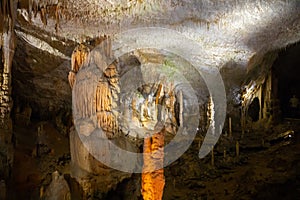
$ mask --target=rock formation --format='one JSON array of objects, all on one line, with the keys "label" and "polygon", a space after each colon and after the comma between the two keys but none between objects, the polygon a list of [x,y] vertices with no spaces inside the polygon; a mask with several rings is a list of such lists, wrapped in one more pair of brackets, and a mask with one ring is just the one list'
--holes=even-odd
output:
[{"label": "rock formation", "polygon": [[52,173],[52,181],[46,190],[44,194],[43,196],[42,194],[42,199],[47,200],[71,200],[70,188],[69,188],[68,184],[64,178],[64,176],[59,174],[59,173],[60,172],[56,171]]},{"label": "rock formation", "polygon": [[90,51],[89,48],[82,44],[81,44],[75,48],[72,54],[71,59],[71,70],[68,77],[71,88],[73,88],[75,80],[75,76],[76,74],[88,58],[89,52]]},{"label": "rock formation", "polygon": [[144,155],[144,159],[142,178],[142,194],[144,200],[161,200],[163,196],[163,193],[165,182],[163,165],[164,159],[164,139],[165,131],[163,128],[160,132],[156,133],[152,136],[147,135],[144,141],[144,146],[143,151]]},{"label": "rock formation", "polygon": [[[92,156],[91,154],[106,154],[109,158],[111,153],[108,145],[102,145],[102,140],[109,139],[113,139],[117,137],[119,132],[118,121],[117,122],[118,112],[116,108],[118,104],[120,90],[118,80],[117,62],[110,62],[112,59],[111,50],[109,39],[105,36],[106,40],[100,37],[100,42],[91,53],[82,46],[74,50],[72,58],[72,68],[69,74],[69,79],[73,92],[73,99],[76,112],[75,111],[74,122],[77,122],[77,129],[71,127],[70,136],[71,162],[72,164],[72,174],[83,188],[84,194],[84,198],[93,194],[94,190],[99,190],[103,192],[109,189],[102,186],[97,186],[89,177],[94,175],[111,173],[113,171]],[[94,137],[93,132],[96,130],[106,135],[99,136],[96,140],[90,138]],[[84,144],[80,139],[86,138],[88,142]],[[90,70],[101,69],[95,74]],[[93,145],[97,145],[96,152],[92,149]],[[125,175],[114,173],[121,178]],[[110,181],[106,184],[111,184],[116,181]],[[90,149],[85,145],[91,145]],[[94,179],[97,183],[97,178]]]},{"label": "rock formation", "polygon": [[15,1],[3,0],[0,3],[0,57],[1,55],[0,64],[0,148],[1,146],[0,155],[0,171],[1,187],[1,191],[6,190],[3,186],[9,179],[11,175],[11,171],[13,163],[12,133],[13,129],[12,124],[11,113],[13,102],[11,94],[12,94],[12,61],[14,56],[15,50],[15,34],[14,30],[15,22]]},{"label": "rock formation", "polygon": [[[178,127],[186,126],[184,111],[187,94],[175,88],[179,85],[160,82],[148,84],[125,98],[120,94],[124,85],[120,85],[121,78],[131,67],[121,69],[118,62],[113,63],[112,42],[107,35],[114,35],[132,28],[143,27],[160,27],[175,30],[200,47],[184,55],[192,54],[198,62],[199,66],[186,68],[187,64],[180,68],[180,74],[189,79],[199,101],[199,106],[205,107],[200,120],[209,121],[218,116],[218,105],[211,105],[207,115],[206,105],[207,89],[196,77],[197,71],[190,69],[200,67],[206,73],[214,72],[215,68],[221,72],[225,83],[229,107],[228,112],[232,118],[233,130],[240,124],[244,133],[247,128],[247,109],[253,98],[245,97],[240,90],[244,86],[251,90],[250,82],[244,82],[246,75],[258,83],[255,89],[255,97],[264,94],[259,103],[264,107],[258,117],[267,118],[278,109],[278,100],[270,99],[272,87],[268,80],[262,81],[252,74],[262,74],[267,77],[260,69],[267,71],[274,60],[270,59],[265,63],[260,61],[253,63],[252,58],[265,56],[268,52],[284,48],[300,40],[299,32],[300,28],[299,1],[288,0],[248,1],[237,0],[225,1],[212,0],[170,1],[159,0],[101,1],[67,0],[0,0],[0,7],[0,99],[0,141],[1,149],[0,163],[5,163],[0,168],[0,179],[8,179],[12,161],[12,153],[9,147],[12,136],[12,95],[21,103],[16,103],[16,107],[22,106],[15,118],[17,123],[23,121],[25,125],[31,125],[30,120],[31,116],[42,119],[49,119],[61,110],[71,110],[71,91],[68,86],[68,81],[78,101],[75,106],[78,111],[78,122],[81,118],[94,117],[90,122],[81,125],[83,137],[89,137],[94,129],[102,129],[108,139],[120,144],[126,139],[117,137],[127,135],[131,140],[140,137],[135,132],[146,134],[142,129],[153,129],[158,121],[165,121],[165,133],[175,133]],[[82,143],[74,127],[70,131],[72,163],[81,169],[75,174],[87,194],[95,190],[88,183],[87,177],[93,174],[107,174],[111,172],[105,166],[92,157]],[[148,54],[138,61],[159,62],[161,57]],[[88,66],[97,67],[101,73],[94,74],[88,70]],[[119,112],[118,107],[122,102],[128,107],[126,112]],[[146,37],[149,43],[156,39],[150,35]],[[129,42],[133,44],[140,42],[133,37]],[[184,47],[170,41],[170,46]],[[126,43],[115,48],[127,48]],[[27,101],[30,109],[23,109]],[[103,146],[103,153],[111,154]],[[70,73],[68,67],[70,62],[72,66]],[[15,41],[19,46],[15,51]],[[89,52],[94,48],[100,51]],[[81,44],[72,52],[74,46]],[[122,121],[125,115],[129,117]],[[216,124],[215,130],[220,129]],[[12,93],[12,84],[15,91]],[[131,56],[136,56],[135,51]],[[150,141],[145,140],[146,145]],[[145,145],[145,151],[149,146]],[[115,182],[111,188],[115,187]]]}]

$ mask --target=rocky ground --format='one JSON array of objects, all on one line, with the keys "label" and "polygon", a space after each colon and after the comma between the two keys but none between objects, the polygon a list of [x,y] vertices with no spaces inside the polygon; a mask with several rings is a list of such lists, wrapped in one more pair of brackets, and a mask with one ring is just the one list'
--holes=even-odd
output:
[{"label": "rocky ground", "polygon": [[[10,185],[9,199],[39,199],[40,192],[42,193],[51,182],[51,174],[56,170],[63,174],[69,174],[69,164],[70,158],[68,138],[57,131],[54,125],[49,122],[38,122],[36,123],[32,123],[27,127],[20,125],[15,127],[14,133],[16,138],[15,143],[14,163],[12,171],[12,179]],[[43,146],[39,149],[41,149],[40,153],[37,153],[36,145],[38,138],[38,128],[42,126],[43,128],[43,135],[42,139]]]},{"label": "rocky ground", "polygon": [[[215,166],[212,168],[210,156],[203,160],[197,159],[197,144],[194,145],[194,150],[190,149],[184,156],[166,170],[167,183],[166,185],[164,199],[193,199],[197,200],[208,199],[246,199],[297,199],[300,194],[300,143],[299,127],[300,121],[287,121],[284,123],[274,127],[272,133],[267,133],[256,131],[247,133],[240,141],[240,154],[237,158],[235,151],[236,140],[224,137],[220,140],[215,149]],[[226,159],[224,159],[224,148],[227,149]],[[289,130],[294,130],[294,134],[287,132]],[[286,133],[285,136],[279,134]]]},{"label": "rocky ground", "polygon": [[[264,131],[260,128],[247,132],[243,138],[241,138],[239,132],[234,132],[232,137],[226,136],[222,137],[215,148],[214,153],[214,166],[212,166],[211,159],[211,154],[201,161],[198,157],[199,145],[199,134],[189,150],[179,159],[170,166],[165,169],[166,183],[163,199],[167,200],[172,199],[189,199],[193,200],[216,199],[265,199],[297,199],[300,195],[300,121],[296,120],[287,120],[283,123],[275,126],[268,131]],[[26,127],[22,125],[15,126],[15,132],[16,144],[14,162],[14,166],[12,172],[12,179],[9,188],[9,199],[39,199],[40,193],[44,192],[51,181],[51,174],[56,170],[65,175],[67,182],[71,184],[69,160],[70,160],[68,137],[60,133],[51,122],[35,122]],[[134,174],[131,179],[127,179],[121,183],[115,190],[108,193],[106,199],[141,199],[140,190],[140,175]],[[42,124],[45,135],[43,150],[40,155],[37,155],[36,150],[37,133]],[[239,156],[236,155],[236,141],[239,141]],[[224,149],[227,153],[224,159]],[[292,129],[294,132],[287,132]]]}]

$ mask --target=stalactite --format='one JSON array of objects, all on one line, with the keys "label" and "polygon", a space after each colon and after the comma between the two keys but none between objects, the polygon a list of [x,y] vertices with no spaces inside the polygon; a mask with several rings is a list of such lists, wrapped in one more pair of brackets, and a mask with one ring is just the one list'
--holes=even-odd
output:
[{"label": "stalactite", "polygon": [[53,16],[55,19],[55,28],[56,32],[58,32],[61,13],[62,9],[61,2],[59,2],[56,0],[50,1],[52,0],[47,1],[33,0],[28,0],[28,14],[29,20],[31,23],[32,17],[32,11],[34,15],[35,18],[39,12],[41,22],[46,26],[48,22],[48,18]]},{"label": "stalactite", "polygon": [[10,113],[12,105],[11,94],[11,72],[12,62],[14,54],[15,45],[14,24],[13,6],[13,2],[4,0],[1,0],[1,15],[4,17],[2,22],[0,22],[2,29],[0,33],[1,41],[0,47],[2,50],[2,62],[0,66],[3,69],[0,69],[1,75],[0,73],[1,78],[0,98],[0,129],[3,128],[6,130],[11,130],[12,127],[10,117]]},{"label": "stalactite", "polygon": [[12,89],[11,81],[12,75],[12,63],[14,55],[15,49],[15,36],[14,27],[15,23],[14,6],[14,1],[8,0],[1,0],[0,3],[0,52],[2,53],[0,61],[0,147],[1,145],[0,153],[6,158],[6,162],[1,162],[2,168],[0,169],[0,173],[3,179],[7,180],[11,178],[11,174],[8,172],[11,170],[13,163],[13,157],[12,136],[13,128],[11,116],[11,111],[13,102],[11,97]]},{"label": "stalactite", "polygon": [[144,200],[160,200],[162,199],[165,182],[163,166],[164,154],[164,144],[165,128],[163,130],[155,134],[151,137],[146,137],[144,140],[144,161],[142,177],[142,194]]},{"label": "stalactite", "polygon": [[28,14],[29,22],[31,22],[32,18],[33,3],[33,0],[28,0]]},{"label": "stalactite", "polygon": [[59,26],[61,11],[61,3],[58,3],[55,7],[55,19],[56,23],[55,24],[55,29],[57,33],[58,31],[60,26]]},{"label": "stalactite", "polygon": [[171,118],[172,125],[176,125],[176,123],[177,125],[176,120],[175,105],[176,99],[174,92],[175,88],[174,87],[174,83],[171,83],[170,86],[168,95],[169,97],[169,106],[168,104],[170,114],[171,114],[170,118]]},{"label": "stalactite", "polygon": [[[98,128],[100,128],[105,131],[108,138],[112,138],[116,133],[118,129],[118,126],[116,117],[112,112],[112,107],[114,103],[114,99],[112,95],[112,88],[111,90],[112,85],[109,84],[109,79],[106,83],[106,81],[100,81],[98,85],[97,86],[96,96],[95,100],[96,106],[98,125]],[[117,80],[114,84],[118,84]]]},{"label": "stalactite", "polygon": [[75,48],[72,54],[71,59],[71,70],[69,73],[68,77],[69,83],[71,87],[72,88],[73,88],[75,81],[76,74],[79,70],[84,64],[87,60],[90,52],[89,48],[82,44],[81,44]]},{"label": "stalactite", "polygon": [[41,7],[40,10],[41,8],[40,15],[41,20],[46,27],[47,24],[47,12],[46,7]]},{"label": "stalactite", "polygon": [[99,82],[98,87],[97,85],[96,98],[96,108],[97,112],[104,111],[111,111],[112,100],[111,91],[107,83],[108,82]]},{"label": "stalactite", "polygon": [[34,17],[36,17],[38,13],[38,5],[39,7],[38,3],[39,5],[39,0],[32,0],[32,10],[34,14]]},{"label": "stalactite", "polygon": [[96,75],[88,73],[88,71],[84,70],[80,70],[76,75],[76,85],[77,85],[73,90],[76,100],[75,107],[77,112],[77,118],[87,118],[92,116],[96,113],[95,100],[95,95],[97,88],[97,84],[99,79]]},{"label": "stalactite", "polygon": [[72,64],[71,69],[76,73],[77,73],[84,63],[88,57],[88,56],[90,52],[89,48],[83,44],[81,44],[75,48],[72,54],[71,60]]},{"label": "stalactite", "polygon": [[161,91],[162,91],[162,84],[160,83],[158,87],[157,93],[156,96],[156,100],[155,101],[156,105],[158,105]]},{"label": "stalactite", "polygon": [[215,132],[215,128],[216,130],[215,123],[215,106],[213,101],[212,96],[210,96],[208,104],[208,110],[209,114],[208,112],[209,117],[210,125],[212,129],[212,133],[214,136]]},{"label": "stalactite", "polygon": [[14,1],[8,0],[1,0],[0,3],[0,19],[3,21],[0,21],[0,33],[6,32],[13,29],[15,17],[14,16]]},{"label": "stalactite", "polygon": [[75,72],[71,71],[70,71],[68,75],[68,77],[69,83],[71,88],[73,88],[75,82],[76,74]]}]

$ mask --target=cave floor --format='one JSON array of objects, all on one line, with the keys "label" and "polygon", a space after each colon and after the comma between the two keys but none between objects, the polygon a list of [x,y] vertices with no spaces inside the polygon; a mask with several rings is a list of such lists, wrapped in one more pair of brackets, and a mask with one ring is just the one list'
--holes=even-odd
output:
[{"label": "cave floor", "polygon": [[[49,185],[51,181],[51,174],[56,170],[63,174],[69,174],[69,164],[70,158],[68,138],[60,134],[56,128],[49,122],[34,122],[27,126],[15,126],[14,133],[16,138],[14,154],[14,163],[12,171],[12,180],[9,195],[9,199],[39,199],[40,193],[43,193],[41,187],[45,185]],[[43,126],[43,131],[42,142],[44,146],[41,147],[40,155],[38,155],[36,145],[37,143],[38,127]]]},{"label": "cave floor", "polygon": [[[265,199],[297,199],[300,195],[300,120],[286,120],[285,122],[274,127],[271,132],[253,131],[246,133],[242,140],[239,137],[240,145],[240,156],[236,157],[235,146],[239,133],[234,133],[232,138],[223,136],[216,146],[214,155],[215,165],[211,166],[211,158],[208,156],[201,160],[197,157],[199,148],[197,138],[187,152],[179,159],[165,169],[166,184],[163,199],[192,199],[190,200],[219,199]],[[62,174],[70,175],[70,157],[68,137],[60,134],[53,124],[49,122],[33,122],[28,126],[19,125],[15,127],[14,133],[16,138],[16,142],[14,156],[14,163],[12,171],[12,178],[9,184],[9,199],[39,199],[40,193],[51,183],[51,175],[56,169]],[[139,199],[142,197],[133,196],[129,196],[127,192],[123,192],[125,183],[120,183],[116,190],[111,192],[113,196],[105,199]],[[37,129],[42,124],[46,136],[43,140],[45,144],[44,149],[39,157],[36,153]],[[294,130],[294,134],[286,137],[276,137],[281,133],[289,130]],[[226,150],[226,156],[225,160],[223,155],[224,147]],[[264,137],[264,143],[261,142]],[[131,184],[129,180],[127,184]]]},{"label": "cave floor", "polygon": [[[257,131],[246,133],[243,139],[240,139],[240,156],[237,158],[235,154],[235,140],[231,141],[231,146],[222,137],[215,149],[215,166],[212,168],[210,156],[203,160],[197,159],[197,153],[188,152],[181,157],[173,166],[169,167],[170,174],[167,179],[164,199],[193,199],[197,200],[210,199],[222,200],[241,199],[245,200],[256,199],[266,200],[283,199],[288,199],[292,200],[299,199],[300,193],[300,121],[296,120],[288,120],[281,124],[277,125],[271,132],[266,133]],[[227,157],[225,161],[221,151],[228,146],[230,150],[227,153]],[[290,130],[294,130],[294,134],[287,134],[286,138],[277,136]],[[263,137],[265,141],[264,144],[261,142]]]}]

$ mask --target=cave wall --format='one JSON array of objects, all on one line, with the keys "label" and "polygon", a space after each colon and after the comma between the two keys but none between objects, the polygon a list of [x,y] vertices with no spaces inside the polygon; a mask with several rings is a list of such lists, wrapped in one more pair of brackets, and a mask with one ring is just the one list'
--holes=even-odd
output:
[{"label": "cave wall", "polygon": [[299,118],[300,117],[299,113],[296,113],[296,116],[292,116],[290,104],[289,100],[295,95],[299,100],[300,96],[300,89],[299,84],[300,80],[299,76],[300,70],[299,71],[300,58],[299,60],[300,47],[299,42],[281,50],[278,57],[274,63],[273,67],[274,77],[276,80],[274,90],[275,88],[275,98],[278,99],[282,117],[295,117]]},{"label": "cave wall", "polygon": [[15,2],[11,1],[3,0],[1,3],[0,18],[1,16],[0,27],[0,51],[1,55],[0,66],[0,179],[3,180],[8,181],[11,175],[11,170],[13,163],[13,157],[12,134],[13,128],[12,124],[11,113],[13,103],[11,95],[12,88],[11,84],[12,74],[12,62],[15,50],[15,36],[14,32],[15,18]]},{"label": "cave wall", "polygon": [[[82,42],[88,45],[93,44],[102,33],[114,34],[134,27],[155,25],[175,29],[204,48],[198,52],[192,52],[209,71],[211,67],[216,67],[221,70],[224,79],[229,105],[227,114],[234,117],[234,125],[239,127],[241,104],[239,94],[240,85],[248,85],[242,81],[246,75],[252,79],[258,81],[253,97],[259,97],[260,103],[260,119],[268,117],[269,93],[271,83],[272,75],[265,71],[262,78],[258,76],[262,69],[268,69],[268,65],[263,65],[261,59],[256,66],[248,63],[252,55],[261,50],[263,56],[267,51],[284,46],[295,41],[299,40],[299,10],[299,3],[295,1],[239,1],[234,0],[226,2],[221,2],[213,0],[193,1],[164,1],[156,0],[134,1],[110,5],[108,1],[91,1],[73,0],[33,1],[20,0],[17,6],[17,20],[18,24],[16,28],[18,47],[14,61],[14,93],[17,105],[26,106],[27,102],[36,119],[51,119],[60,110],[71,109],[71,90],[69,89],[67,77],[69,69],[72,51],[77,44]],[[6,58],[0,67],[1,90],[2,94],[1,108],[4,112],[1,133],[11,132],[11,121],[10,116],[12,104],[11,95],[11,68],[10,58]],[[91,160],[89,153],[83,153],[79,159],[83,161],[83,168],[90,173],[94,171],[89,166],[100,164]],[[12,41],[13,31],[2,31],[2,41]],[[12,13],[10,1],[4,0],[0,6],[7,5],[3,14]],[[14,45],[6,42],[9,51],[14,49]],[[74,138],[73,145],[77,144],[79,140]],[[251,66],[246,74],[247,63]],[[203,92],[200,96],[204,98],[207,93]],[[8,138],[10,142],[10,134],[4,134]],[[89,157],[86,163],[84,156]],[[192,78],[191,72],[187,76]],[[9,57],[14,54],[8,53]],[[246,109],[251,101],[246,105]],[[252,67],[256,70],[251,71]]]}]

